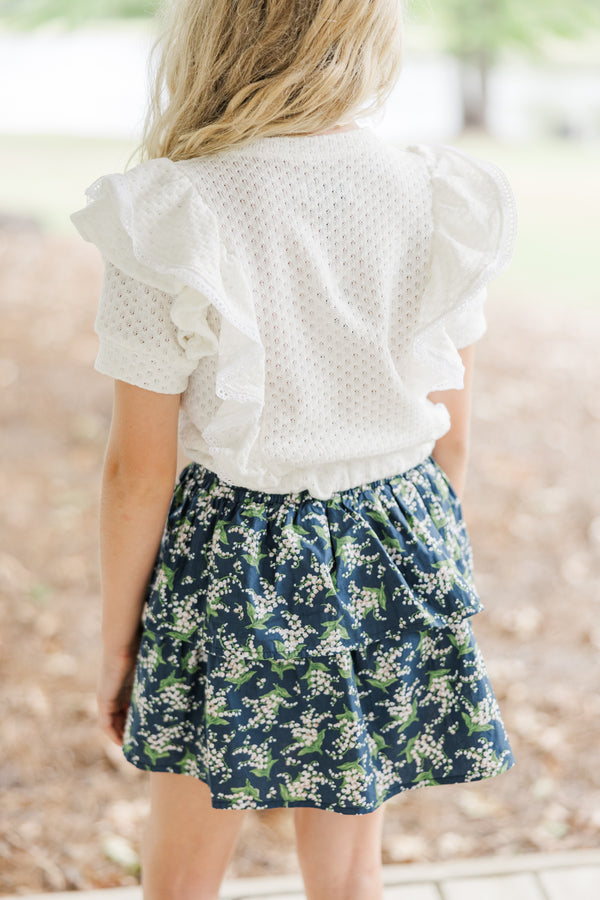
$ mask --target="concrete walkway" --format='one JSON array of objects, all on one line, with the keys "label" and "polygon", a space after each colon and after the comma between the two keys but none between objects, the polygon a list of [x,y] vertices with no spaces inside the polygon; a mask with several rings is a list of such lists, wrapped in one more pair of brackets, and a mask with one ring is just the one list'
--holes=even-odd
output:
[{"label": "concrete walkway", "polygon": [[[384,866],[385,900],[600,900],[600,850],[581,850],[554,854],[531,854],[509,857],[489,857],[443,863]],[[291,876],[232,880],[224,883],[221,896],[223,900],[305,900],[300,879]],[[30,896],[28,900],[97,900],[142,900],[141,887],[75,893],[73,892]]]}]

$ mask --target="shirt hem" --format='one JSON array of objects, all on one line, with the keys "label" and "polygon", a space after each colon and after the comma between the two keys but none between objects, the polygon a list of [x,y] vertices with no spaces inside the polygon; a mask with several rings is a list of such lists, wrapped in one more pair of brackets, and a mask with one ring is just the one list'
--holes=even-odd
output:
[{"label": "shirt hem", "polygon": [[[251,474],[242,474],[233,481],[228,473],[223,472],[218,461],[200,457],[192,449],[182,447],[186,457],[207,469],[228,485],[239,490],[247,490],[267,495],[272,499],[283,499],[288,496],[307,493],[316,499],[331,500],[335,495],[351,490],[369,486],[377,482],[403,474],[426,461],[433,451],[437,437],[414,447],[373,459],[350,460],[328,465],[329,472],[301,471],[280,477],[274,475],[268,478],[253,478]],[[334,479],[331,475],[332,468],[338,477]],[[344,476],[338,475],[342,471]]]}]

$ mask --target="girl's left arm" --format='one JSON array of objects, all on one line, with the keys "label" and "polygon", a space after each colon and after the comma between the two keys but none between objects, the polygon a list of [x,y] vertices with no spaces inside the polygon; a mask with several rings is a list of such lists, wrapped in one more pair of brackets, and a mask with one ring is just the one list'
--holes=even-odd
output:
[{"label": "girl's left arm", "polygon": [[121,743],[141,633],[141,617],[147,589],[160,543],[177,475],[177,429],[181,394],[155,393],[115,379],[113,415],[103,469],[100,508],[100,557],[102,592],[102,629],[103,655],[97,695],[101,726],[116,743]]}]

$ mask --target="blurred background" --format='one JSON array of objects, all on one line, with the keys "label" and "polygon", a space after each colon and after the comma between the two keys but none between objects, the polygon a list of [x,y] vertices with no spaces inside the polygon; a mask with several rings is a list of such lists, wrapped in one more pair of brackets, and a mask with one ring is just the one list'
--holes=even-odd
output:
[{"label": "blurred background", "polygon": [[[402,862],[597,847],[600,839],[600,693],[600,475],[600,286],[596,271],[600,244],[600,18],[597,1],[431,0],[408,7],[405,70],[384,111],[368,123],[382,136],[394,143],[450,142],[502,166],[513,184],[521,217],[515,263],[491,288],[487,332],[478,345],[473,407],[471,466],[463,507],[474,550],[477,585],[486,609],[473,620],[517,759],[517,767],[498,779],[406,793],[387,802],[383,861]],[[100,470],[111,414],[112,381],[92,370],[97,347],[93,324],[103,268],[97,249],[79,239],[68,215],[85,204],[84,188],[103,173],[122,171],[138,141],[147,99],[148,55],[155,33],[153,0],[0,0],[0,493],[0,613],[2,617],[0,779],[5,817],[0,826],[0,892],[9,894],[138,884],[140,826],[148,808],[146,775],[129,764],[96,726],[95,685],[100,626],[97,521]],[[298,872],[289,811],[250,812],[229,875]]]}]

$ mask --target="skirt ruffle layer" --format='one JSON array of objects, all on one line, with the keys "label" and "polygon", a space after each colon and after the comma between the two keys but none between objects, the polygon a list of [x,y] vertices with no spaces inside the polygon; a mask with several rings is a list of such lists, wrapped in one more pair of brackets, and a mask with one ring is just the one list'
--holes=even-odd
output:
[{"label": "skirt ruffle layer", "polygon": [[144,612],[144,627],[123,746],[126,758],[139,768],[188,774],[208,783],[215,808],[309,806],[352,814],[369,812],[398,792],[426,785],[471,781],[499,774],[515,764],[501,715],[468,618],[483,609],[473,582],[473,556],[459,500],[441,467],[430,457],[407,472],[319,500],[307,494],[268,495],[227,484],[194,462],[183,470],[173,497]]},{"label": "skirt ruffle layer", "polygon": [[285,495],[266,494],[228,485],[195,462],[185,468],[175,490],[145,612],[145,627],[157,635],[201,644],[207,652],[259,659],[330,655],[346,650],[364,648],[373,642],[396,642],[408,631],[448,627],[484,609],[473,584],[472,551],[459,500],[440,466],[431,457],[404,474],[337,493],[331,500],[318,500],[305,492]]}]

